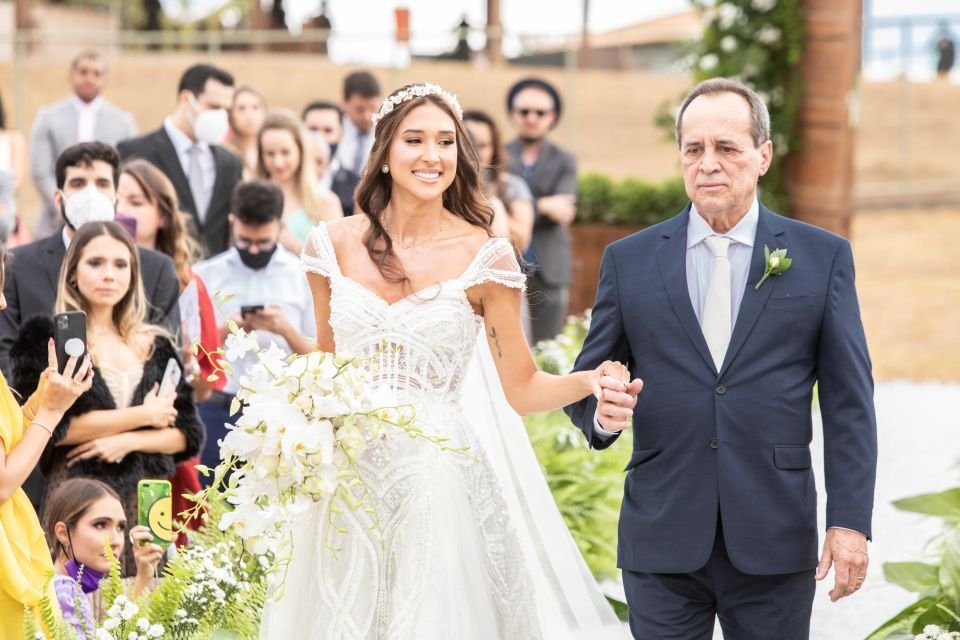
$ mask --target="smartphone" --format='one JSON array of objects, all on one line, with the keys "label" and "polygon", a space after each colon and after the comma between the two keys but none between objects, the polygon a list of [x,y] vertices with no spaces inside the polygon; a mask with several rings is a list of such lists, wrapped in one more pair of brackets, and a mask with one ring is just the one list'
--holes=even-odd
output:
[{"label": "smartphone", "polygon": [[175,393],[179,385],[181,379],[182,373],[181,367],[177,362],[175,358],[169,358],[167,362],[164,374],[157,394],[161,397]]},{"label": "smartphone", "polygon": [[138,523],[149,528],[153,537],[153,543],[163,547],[167,546],[172,542],[174,537],[172,517],[172,490],[171,483],[167,480],[141,479],[138,484]]},{"label": "smartphone", "polygon": [[265,309],[263,304],[258,305],[247,305],[241,306],[241,316],[244,317],[250,314],[254,314],[259,311]]},{"label": "smartphone", "polygon": [[64,374],[68,358],[77,356],[77,369],[65,374],[71,377],[75,374],[80,365],[80,361],[87,352],[86,339],[86,314],[82,311],[71,311],[55,314],[54,319],[54,339],[59,373]]}]

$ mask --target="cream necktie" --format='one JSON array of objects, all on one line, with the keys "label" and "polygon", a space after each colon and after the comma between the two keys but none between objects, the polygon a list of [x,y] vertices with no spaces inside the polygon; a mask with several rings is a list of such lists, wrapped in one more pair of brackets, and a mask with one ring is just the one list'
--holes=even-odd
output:
[{"label": "cream necktie", "polygon": [[732,329],[731,294],[731,269],[728,257],[730,238],[719,236],[710,236],[704,240],[714,257],[712,274],[704,305],[702,321],[702,330],[717,370],[721,368],[729,343]]},{"label": "cream necktie", "polygon": [[188,149],[189,160],[188,169],[188,178],[190,190],[196,207],[197,217],[201,224],[205,222],[207,203],[205,199],[205,181],[200,162],[200,154],[203,151],[199,145],[195,144]]}]

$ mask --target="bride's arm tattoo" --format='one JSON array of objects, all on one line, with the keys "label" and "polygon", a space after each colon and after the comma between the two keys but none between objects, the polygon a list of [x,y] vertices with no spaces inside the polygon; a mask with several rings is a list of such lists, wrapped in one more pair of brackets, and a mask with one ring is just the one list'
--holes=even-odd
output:
[{"label": "bride's arm tattoo", "polygon": [[496,331],[495,327],[491,327],[490,331],[489,336],[493,339],[497,349],[498,357],[502,358],[502,351]]}]

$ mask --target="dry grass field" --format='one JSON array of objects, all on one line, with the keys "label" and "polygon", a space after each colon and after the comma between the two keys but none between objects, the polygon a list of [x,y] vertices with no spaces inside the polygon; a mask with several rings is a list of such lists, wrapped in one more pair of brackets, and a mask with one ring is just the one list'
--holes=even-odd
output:
[{"label": "dry grass field", "polygon": [[[864,317],[878,378],[960,380],[960,279],[956,276],[955,257],[960,244],[960,208],[949,210],[874,210],[861,212],[855,220],[853,234]],[[676,147],[651,123],[660,103],[676,100],[690,84],[684,77],[598,71],[576,72],[524,68],[478,69],[454,63],[416,63],[407,68],[375,71],[386,89],[417,80],[431,80],[457,93],[464,107],[484,108],[505,125],[504,92],[513,81],[534,73],[550,78],[562,89],[566,103],[556,139],[577,151],[581,172],[598,171],[617,177],[635,176],[654,181],[677,175]],[[960,165],[955,160],[954,145],[960,137],[960,122],[953,106],[960,103],[960,86],[941,84],[865,84],[855,97],[859,106],[855,174],[858,194],[894,193],[931,184],[942,190],[960,193]],[[231,70],[241,84],[252,84],[269,97],[271,106],[298,109],[310,99],[338,99],[342,78],[349,70],[309,56],[274,54],[222,54],[215,62]],[[111,57],[107,97],[135,114],[142,131],[154,129],[173,106],[179,73],[201,56],[178,53],[127,53]],[[0,63],[0,86],[14,127],[27,131],[39,107],[66,96],[66,68],[72,51],[63,46],[26,60],[20,100],[15,99],[16,75],[13,63]],[[27,186],[20,198],[22,209],[32,216],[37,195]]]}]

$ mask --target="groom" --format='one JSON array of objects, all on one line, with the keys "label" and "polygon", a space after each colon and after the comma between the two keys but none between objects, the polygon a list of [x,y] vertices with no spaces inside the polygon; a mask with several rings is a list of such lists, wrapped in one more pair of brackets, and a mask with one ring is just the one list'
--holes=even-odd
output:
[{"label": "groom", "polygon": [[[639,639],[709,640],[718,616],[726,639],[807,639],[815,585],[833,566],[835,577],[831,601],[853,594],[861,587],[867,570],[877,450],[871,366],[860,318],[850,243],[825,231],[769,212],[756,198],[758,178],[768,170],[773,156],[768,110],[754,91],[728,79],[711,79],[694,88],[679,108],[676,131],[686,191],[692,203],[674,218],[615,243],[605,250],[591,328],[575,368],[588,371],[607,359],[624,361],[639,379],[565,408],[594,448],[607,448],[631,422],[635,430],[620,519],[618,564],[622,568],[633,636]],[[816,383],[823,422],[827,531],[818,566],[816,493],[810,450],[812,392]],[[756,287],[766,270],[764,248],[786,249],[793,264]]]}]

